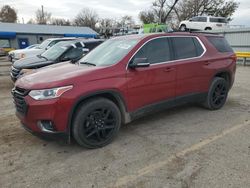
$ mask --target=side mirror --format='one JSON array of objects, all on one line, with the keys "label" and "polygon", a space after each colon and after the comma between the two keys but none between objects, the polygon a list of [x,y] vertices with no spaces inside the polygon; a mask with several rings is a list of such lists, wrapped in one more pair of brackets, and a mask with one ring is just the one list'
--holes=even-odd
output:
[{"label": "side mirror", "polygon": [[129,64],[129,68],[135,69],[136,68],[145,67],[149,67],[150,65],[150,63],[149,63],[147,58],[136,58]]},{"label": "side mirror", "polygon": [[194,20],[190,19],[188,20],[191,22]]}]

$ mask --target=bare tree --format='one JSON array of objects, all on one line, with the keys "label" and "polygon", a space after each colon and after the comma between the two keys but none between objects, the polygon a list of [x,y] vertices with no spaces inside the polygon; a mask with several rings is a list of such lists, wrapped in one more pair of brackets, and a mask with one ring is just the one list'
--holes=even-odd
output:
[{"label": "bare tree", "polygon": [[95,29],[95,25],[98,21],[98,15],[94,10],[87,8],[85,8],[81,10],[77,15],[74,20],[74,24],[77,26],[85,26],[89,27],[93,29]]},{"label": "bare tree", "polygon": [[172,18],[172,14],[168,14],[171,7],[169,4],[173,2],[171,2],[166,0],[155,0],[152,4],[152,5],[151,9],[144,11],[140,12],[139,15],[140,20],[144,23],[150,23],[154,22],[161,23],[165,23]]},{"label": "bare tree", "polygon": [[49,24],[49,23],[51,19],[51,13],[43,10],[43,5],[42,8],[37,10],[36,13],[36,23],[39,24],[45,24],[43,25]]},{"label": "bare tree", "polygon": [[71,24],[70,20],[67,20],[63,18],[52,18],[51,20],[51,24],[54,25],[66,26],[70,26]]},{"label": "bare tree", "polygon": [[13,23],[17,22],[17,11],[13,8],[8,5],[4,5],[4,7],[3,5],[0,11],[0,22],[8,22]]},{"label": "bare tree", "polygon": [[145,24],[153,23],[157,22],[157,19],[155,15],[154,11],[150,10],[143,10],[145,11],[141,11],[139,14],[139,19]]},{"label": "bare tree", "polygon": [[229,20],[233,19],[231,17],[233,14],[237,9],[239,4],[233,0],[228,1],[224,0],[187,0],[185,1],[183,0],[179,3],[178,3],[174,10],[176,14],[178,21],[182,21],[183,20],[188,19],[194,16],[198,16],[206,14],[207,15],[218,16],[222,16],[228,18],[228,20]]},{"label": "bare tree", "polygon": [[116,23],[117,22],[113,19],[107,18],[102,18],[104,19],[100,19],[99,22],[100,26],[106,28],[110,28],[115,27]]},{"label": "bare tree", "polygon": [[36,24],[35,20],[31,18],[27,23],[28,24]]},{"label": "bare tree", "polygon": [[123,16],[120,20],[121,21],[117,21],[117,26],[120,27],[129,27],[130,28],[134,26],[135,24],[135,22],[132,16],[127,15]]},{"label": "bare tree", "polygon": [[[219,16],[225,17],[230,21],[232,18],[233,13],[237,10],[239,3],[238,3],[234,0],[179,0],[178,2],[175,0],[155,0],[153,3],[152,7],[146,12],[142,12],[139,14],[140,20],[147,24],[148,20],[152,21],[153,16],[154,15],[156,22],[160,23],[164,23],[168,22],[169,23],[173,26],[177,26],[178,25],[180,21],[188,19],[194,16],[206,15]],[[169,10],[173,9],[173,11],[168,15]],[[173,8],[172,6],[175,4]],[[152,14],[148,13],[153,13],[153,15]]]}]

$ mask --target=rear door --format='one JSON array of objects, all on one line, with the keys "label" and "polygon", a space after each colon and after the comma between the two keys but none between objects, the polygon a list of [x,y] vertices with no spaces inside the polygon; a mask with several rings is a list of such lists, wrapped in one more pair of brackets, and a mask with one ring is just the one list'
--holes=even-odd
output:
[{"label": "rear door", "polygon": [[205,49],[199,39],[195,37],[189,36],[180,36],[176,37],[172,37],[171,40],[173,46],[175,63],[176,63],[177,76],[176,77],[176,97],[184,97],[189,95],[196,94],[204,92],[207,85],[209,75],[206,70],[207,68],[206,61],[201,57],[205,53]]},{"label": "rear door", "polygon": [[150,64],[150,67],[132,69],[128,68],[127,72],[128,84],[128,90],[129,102],[130,108],[134,111],[144,106],[159,102],[165,100],[173,99],[175,96],[176,69],[174,63],[169,63],[172,59],[172,54],[168,37],[163,37],[154,39],[148,42],[136,53],[132,59],[139,58],[147,58]]}]

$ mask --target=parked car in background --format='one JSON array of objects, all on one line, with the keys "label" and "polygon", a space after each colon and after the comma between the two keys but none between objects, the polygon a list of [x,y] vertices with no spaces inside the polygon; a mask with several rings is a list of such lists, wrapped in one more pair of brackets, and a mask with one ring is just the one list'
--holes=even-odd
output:
[{"label": "parked car in background", "polygon": [[[15,53],[18,53],[22,50],[24,49],[19,49],[17,50],[13,50],[8,53],[8,60],[11,62],[13,62],[13,58]],[[31,45],[25,48],[26,49],[33,49],[39,46],[39,44],[34,44],[32,45]]]},{"label": "parked car in background", "polygon": [[77,39],[79,40],[67,41],[62,41],[56,44],[40,55],[38,55],[31,57],[25,58],[15,61],[11,68],[11,74],[10,72],[11,77],[14,82],[22,75],[26,72],[53,64],[54,64],[67,61],[76,61],[80,59],[84,55],[95,48],[97,46],[103,42],[103,40],[99,39]]},{"label": "parked car in background", "polygon": [[5,56],[6,54],[5,50],[2,48],[0,48],[0,56]]},{"label": "parked car in background", "polygon": [[228,27],[227,23],[227,19],[223,17],[202,16],[197,16],[188,20],[182,21],[179,26],[179,29],[182,31],[186,31],[187,29],[192,30],[209,30],[224,29]]},{"label": "parked car in background", "polygon": [[44,41],[38,46],[34,49],[24,49],[20,50],[17,52],[13,54],[13,61],[15,61],[23,58],[30,57],[38,55],[42,53],[57,43],[61,41],[75,40],[77,38],[49,38],[51,39],[47,39]]},{"label": "parked car in background", "polygon": [[236,55],[223,37],[217,35],[183,32],[172,33],[143,35],[135,35],[113,38],[100,45],[81,59],[78,64],[64,63],[45,67],[34,73],[28,74],[18,79],[12,92],[16,106],[17,114],[23,126],[29,131],[35,134],[53,137],[62,136],[68,140],[73,137],[81,146],[89,148],[96,148],[105,146],[113,140],[119,131],[121,124],[128,123],[135,119],[159,110],[186,103],[199,103],[211,110],[217,110],[223,107],[226,101],[228,93],[234,82],[236,66]]},{"label": "parked car in background", "polygon": [[0,38],[0,56],[6,56],[7,55],[9,51],[13,50],[15,49],[11,48],[10,41],[8,39]]}]

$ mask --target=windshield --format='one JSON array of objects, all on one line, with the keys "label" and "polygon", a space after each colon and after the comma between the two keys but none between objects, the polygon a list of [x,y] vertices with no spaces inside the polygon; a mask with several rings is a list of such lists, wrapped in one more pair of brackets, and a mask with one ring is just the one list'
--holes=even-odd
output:
[{"label": "windshield", "polygon": [[51,41],[52,40],[46,40],[44,41],[40,44],[38,48],[43,49],[45,49]]},{"label": "windshield", "polygon": [[53,46],[43,53],[42,52],[41,56],[46,58],[46,59],[54,61],[62,55],[69,47],[66,46],[59,43]]},{"label": "windshield", "polygon": [[119,62],[137,43],[139,39],[131,39],[119,38],[121,39],[117,39],[109,40],[103,43],[97,47],[92,51],[85,56],[80,60],[80,63],[89,63],[93,64],[97,66],[105,66],[115,64]]}]

